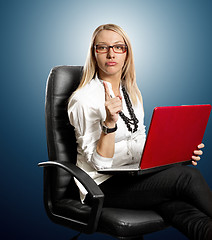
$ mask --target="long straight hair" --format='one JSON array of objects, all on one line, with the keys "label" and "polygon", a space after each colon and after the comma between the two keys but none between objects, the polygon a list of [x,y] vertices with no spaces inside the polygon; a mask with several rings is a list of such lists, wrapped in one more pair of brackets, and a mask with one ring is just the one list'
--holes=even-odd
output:
[{"label": "long straight hair", "polygon": [[136,78],[134,62],[132,47],[129,38],[122,28],[117,25],[113,24],[103,24],[105,25],[100,25],[93,33],[87,57],[84,67],[83,74],[81,81],[76,91],[81,88],[85,86],[88,83],[95,77],[98,72],[98,66],[97,66],[95,57],[94,52],[94,45],[96,37],[102,30],[110,30],[115,32],[122,36],[127,46],[127,55],[125,63],[122,70],[122,81],[126,89],[129,94],[132,101],[134,105],[137,103],[137,97],[142,103],[142,98],[136,82]]}]

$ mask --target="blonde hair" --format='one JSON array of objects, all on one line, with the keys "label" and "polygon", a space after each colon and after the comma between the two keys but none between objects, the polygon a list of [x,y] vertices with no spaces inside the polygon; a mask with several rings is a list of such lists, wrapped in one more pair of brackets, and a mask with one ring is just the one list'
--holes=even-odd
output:
[{"label": "blonde hair", "polygon": [[142,103],[142,98],[136,82],[136,78],[134,62],[133,54],[131,44],[129,38],[122,28],[114,24],[103,24],[105,25],[100,25],[94,32],[91,40],[89,50],[86,61],[84,67],[83,75],[80,83],[76,91],[84,86],[93,79],[96,75],[98,71],[98,69],[94,53],[94,45],[96,37],[99,33],[100,31],[105,30],[110,30],[115,32],[122,36],[127,46],[127,57],[125,63],[123,67],[122,76],[122,81],[129,94],[132,101],[134,105],[137,103],[137,97]]}]

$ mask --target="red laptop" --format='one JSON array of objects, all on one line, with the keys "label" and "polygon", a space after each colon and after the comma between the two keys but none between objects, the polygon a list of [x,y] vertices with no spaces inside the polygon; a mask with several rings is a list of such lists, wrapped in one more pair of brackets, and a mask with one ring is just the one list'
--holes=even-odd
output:
[{"label": "red laptop", "polygon": [[103,169],[98,171],[99,173],[112,174],[120,172],[139,172],[139,174],[157,171],[171,166],[174,164],[190,164],[193,152],[202,141],[209,117],[211,110],[211,104],[206,104],[204,105],[188,105],[178,106],[158,107],[154,108],[152,117],[147,137],[140,163],[135,165],[127,165],[117,168]]}]

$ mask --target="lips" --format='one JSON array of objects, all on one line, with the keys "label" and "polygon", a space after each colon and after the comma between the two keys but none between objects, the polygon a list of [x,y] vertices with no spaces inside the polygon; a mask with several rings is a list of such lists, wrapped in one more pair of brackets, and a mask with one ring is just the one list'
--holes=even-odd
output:
[{"label": "lips", "polygon": [[118,63],[116,62],[107,62],[106,65],[109,66],[114,66]]}]

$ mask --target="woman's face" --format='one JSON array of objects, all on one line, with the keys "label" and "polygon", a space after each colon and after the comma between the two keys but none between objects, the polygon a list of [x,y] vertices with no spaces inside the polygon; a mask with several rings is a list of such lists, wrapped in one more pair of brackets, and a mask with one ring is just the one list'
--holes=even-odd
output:
[{"label": "woman's face", "polygon": [[[94,48],[96,61],[99,69],[99,78],[103,79],[110,77],[116,77],[120,80],[121,79],[122,69],[124,65],[126,58],[127,53],[126,52],[122,53],[115,53],[113,49],[109,47],[109,51],[106,53],[98,53],[96,52],[96,48]],[[96,37],[94,45],[107,46],[115,46],[113,45],[121,46],[125,44],[123,37],[117,33],[113,31],[109,30],[102,30]]]}]

